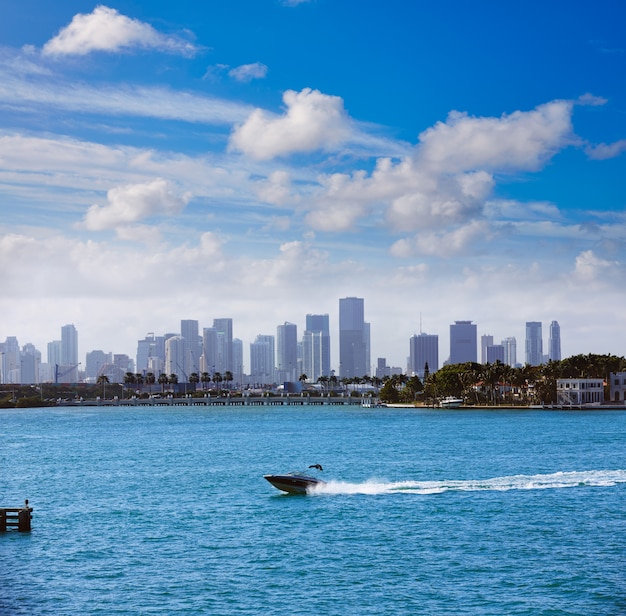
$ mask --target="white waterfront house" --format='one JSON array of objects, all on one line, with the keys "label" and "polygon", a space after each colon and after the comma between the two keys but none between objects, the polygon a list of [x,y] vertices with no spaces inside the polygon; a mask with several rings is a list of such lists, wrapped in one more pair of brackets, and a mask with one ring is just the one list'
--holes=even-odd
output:
[{"label": "white waterfront house", "polygon": [[599,405],[604,402],[604,383],[603,379],[591,378],[585,378],[577,379],[571,378],[569,379],[557,379],[557,404],[567,406]]},{"label": "white waterfront house", "polygon": [[610,373],[610,402],[626,402],[626,372],[620,372],[616,373]]}]

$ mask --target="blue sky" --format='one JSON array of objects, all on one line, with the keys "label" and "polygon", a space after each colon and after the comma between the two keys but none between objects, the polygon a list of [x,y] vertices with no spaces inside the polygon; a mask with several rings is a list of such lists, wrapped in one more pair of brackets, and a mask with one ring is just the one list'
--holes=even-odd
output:
[{"label": "blue sky", "polygon": [[481,334],[518,338],[518,360],[523,361],[524,322],[535,321],[560,321],[564,355],[593,352],[626,355],[626,211],[626,5],[622,2],[420,2],[235,0],[221,3],[140,1],[95,4],[78,0],[59,3],[27,0],[4,3],[0,36],[0,340],[12,334],[43,349],[69,321],[79,329],[80,353],[95,349],[135,355],[136,341],[148,332],[177,332],[180,319],[198,319],[202,328],[218,317],[231,316],[248,364],[248,343],[287,320],[303,328],[306,313],[328,313],[336,335],[339,297],[364,296],[367,321],[372,323],[372,358],[386,357],[391,365],[405,366],[409,338],[420,329],[440,335],[440,359],[447,358],[449,323],[473,319]]}]

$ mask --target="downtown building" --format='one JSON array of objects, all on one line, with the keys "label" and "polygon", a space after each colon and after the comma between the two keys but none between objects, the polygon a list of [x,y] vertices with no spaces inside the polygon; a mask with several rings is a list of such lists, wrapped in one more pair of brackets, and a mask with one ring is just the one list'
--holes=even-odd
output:
[{"label": "downtown building", "polygon": [[542,322],[526,322],[525,355],[525,363],[531,366],[538,366],[543,364]]},{"label": "downtown building", "polygon": [[279,383],[284,382],[295,382],[300,375],[298,373],[298,350],[297,325],[287,322],[277,327],[276,348],[276,359],[277,365],[276,374],[276,378]]},{"label": "downtown building", "polygon": [[423,381],[426,371],[433,373],[439,369],[438,339],[438,335],[430,335],[425,333],[421,333],[410,338],[409,345],[409,364],[408,369],[410,375],[416,375]]},{"label": "downtown building", "polygon": [[322,376],[330,376],[331,372],[330,361],[330,347],[329,314],[318,315],[306,314],[306,328],[302,340],[302,372],[307,375],[309,382],[316,382]]},{"label": "downtown building", "polygon": [[455,323],[450,325],[450,351],[449,364],[457,364],[469,362],[477,363],[477,326],[470,321],[455,321]]},{"label": "downtown building", "polygon": [[364,299],[355,297],[339,299],[339,378],[346,378],[361,377],[370,373],[370,326],[364,319]]}]

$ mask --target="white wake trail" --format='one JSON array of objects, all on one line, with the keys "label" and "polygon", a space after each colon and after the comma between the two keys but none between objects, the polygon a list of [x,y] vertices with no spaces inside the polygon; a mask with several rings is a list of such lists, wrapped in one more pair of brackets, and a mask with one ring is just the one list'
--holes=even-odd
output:
[{"label": "white wake trail", "polygon": [[315,488],[310,494],[366,494],[371,495],[401,493],[408,493],[424,495],[431,494],[439,494],[450,491],[498,491],[521,490],[554,489],[582,487],[609,487],[626,482],[626,470],[592,470],[588,471],[569,471],[547,474],[503,476],[481,480],[454,480],[386,482],[378,479],[371,479],[362,483],[353,483],[337,481],[330,481]]}]

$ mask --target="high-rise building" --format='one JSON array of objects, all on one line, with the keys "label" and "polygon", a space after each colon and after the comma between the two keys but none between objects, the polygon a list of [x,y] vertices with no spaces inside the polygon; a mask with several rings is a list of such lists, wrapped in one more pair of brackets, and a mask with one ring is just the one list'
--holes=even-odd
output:
[{"label": "high-rise building", "polygon": [[[138,373],[144,375],[148,372],[153,372],[149,369],[150,357],[157,357],[157,342],[154,333],[148,333],[143,340],[139,340],[137,344],[136,367]],[[87,376],[91,376],[88,373]]]},{"label": "high-rise building", "polygon": [[234,338],[232,344],[233,369],[232,374],[234,378],[234,384],[238,386],[243,383],[243,344],[242,340],[238,338]]},{"label": "high-rise building", "polygon": [[232,318],[219,318],[213,320],[213,327],[217,333],[217,344],[216,371],[220,372],[222,375],[227,371],[233,372],[233,358],[232,353],[233,331],[233,325]]},{"label": "high-rise building", "polygon": [[305,332],[321,332],[321,362],[319,372],[314,376],[309,374],[305,367],[306,364],[303,356],[303,370],[307,375],[316,380],[321,376],[330,376],[331,370],[330,332],[329,327],[329,314],[306,314],[306,325]]},{"label": "high-rise building", "polygon": [[552,321],[550,326],[549,333],[549,349],[548,356],[549,360],[554,361],[561,361],[561,348],[560,327],[558,321]]},{"label": "high-rise building", "polygon": [[416,375],[423,381],[426,367],[428,364],[428,370],[431,374],[437,371],[439,367],[438,348],[438,336],[421,333],[419,335],[415,335],[410,339],[409,368],[410,375]]},{"label": "high-rise building", "polygon": [[486,349],[486,362],[482,362],[492,364],[498,361],[505,364],[505,349],[503,345],[489,345]]},{"label": "high-rise building", "polygon": [[57,380],[60,382],[78,382],[78,336],[76,328],[72,323],[61,327],[61,363],[57,371]]},{"label": "high-rise building", "polygon": [[112,358],[110,353],[106,353],[101,350],[94,350],[87,353],[86,356],[85,377],[87,381],[93,383],[97,382],[98,377],[101,376],[104,367],[108,364],[112,363]]},{"label": "high-rise building", "polygon": [[292,323],[285,322],[284,324],[277,327],[276,348],[277,372],[277,380],[282,381],[296,381],[300,375],[296,374],[298,366],[298,351],[297,326]]},{"label": "high-rise building", "polygon": [[165,373],[168,375],[175,374],[178,378],[178,382],[183,383],[188,382],[188,375],[184,368],[188,361],[189,350],[185,339],[181,336],[171,336],[166,341]]},{"label": "high-rise building", "polygon": [[504,363],[514,368],[517,364],[516,349],[516,337],[506,337],[501,343],[504,348]]},{"label": "high-rise building", "polygon": [[21,382],[21,376],[20,372],[21,364],[21,354],[19,344],[17,338],[13,336],[8,336],[2,346],[2,354],[0,355],[1,363],[0,367],[2,371],[2,384],[16,384]]},{"label": "high-rise building", "polygon": [[200,357],[202,353],[197,320],[181,320],[181,335],[186,341],[188,352],[188,364],[184,367],[186,374],[200,373]]},{"label": "high-rise building", "polygon": [[20,383],[25,384],[38,384],[40,381],[39,374],[39,370],[41,362],[41,354],[32,343],[28,343],[23,346],[21,354],[21,364]]},{"label": "high-rise building", "polygon": [[489,363],[487,357],[487,347],[491,346],[495,343],[492,335],[481,335],[481,364]]},{"label": "high-rise building", "polygon": [[275,337],[272,335],[257,335],[255,342],[250,344],[250,375],[253,383],[264,384],[269,384],[275,382]]},{"label": "high-rise building", "polygon": [[450,325],[450,364],[457,364],[469,362],[477,362],[477,326],[470,321],[455,321],[455,323]]},{"label": "high-rise building", "polygon": [[368,356],[369,346],[369,325],[364,320],[364,299],[355,297],[347,297],[339,300],[339,349],[340,355],[339,374],[340,378],[362,377],[370,372]]},{"label": "high-rise building", "polygon": [[322,366],[322,362],[324,347],[324,337],[322,331],[307,331],[304,332],[302,342],[302,370],[311,382],[317,382],[320,376],[329,376],[329,372],[324,373]]},{"label": "high-rise building", "polygon": [[526,364],[533,366],[541,365],[543,361],[542,330],[542,322],[526,322],[526,343],[525,354]]},{"label": "high-rise building", "polygon": [[209,328],[203,328],[203,338],[202,347],[201,366],[200,368],[201,372],[206,372],[212,376],[217,371],[218,357],[218,335],[217,330],[213,327]]}]

